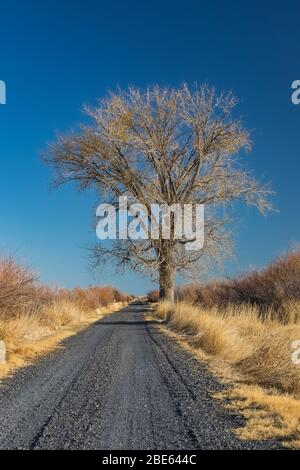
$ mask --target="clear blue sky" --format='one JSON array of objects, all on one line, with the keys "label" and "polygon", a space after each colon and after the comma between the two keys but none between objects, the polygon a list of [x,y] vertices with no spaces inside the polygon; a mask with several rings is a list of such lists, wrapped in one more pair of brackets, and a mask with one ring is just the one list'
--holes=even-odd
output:
[{"label": "clear blue sky", "polygon": [[[260,267],[299,240],[300,106],[291,105],[291,82],[300,78],[299,55],[300,33],[299,23],[300,13],[299,1],[280,2],[200,1],[134,1],[58,0],[30,1],[2,0],[0,7],[1,20],[0,37],[0,79],[7,83],[7,104],[0,107],[0,209],[1,213],[0,252],[13,254],[37,270],[43,281],[64,286],[87,285],[97,281],[89,271],[85,246],[96,240],[92,226],[93,210],[96,200],[92,194],[78,194],[72,186],[50,192],[51,176],[39,159],[39,153],[53,137],[56,130],[66,130],[80,122],[82,103],[93,104],[110,89],[132,85],[143,87],[153,83],[176,86],[185,81],[192,83],[208,81],[219,89],[232,89],[242,101],[238,109],[252,133],[254,148],[248,162],[256,174],[271,182],[277,194],[273,201],[280,212],[262,218],[253,210],[239,210],[238,216],[243,219],[236,231],[236,260],[226,266],[225,274],[237,273],[252,266]],[[126,291],[142,293],[151,286],[150,282],[132,275],[118,276],[106,271],[98,276],[98,283],[113,283]]]}]

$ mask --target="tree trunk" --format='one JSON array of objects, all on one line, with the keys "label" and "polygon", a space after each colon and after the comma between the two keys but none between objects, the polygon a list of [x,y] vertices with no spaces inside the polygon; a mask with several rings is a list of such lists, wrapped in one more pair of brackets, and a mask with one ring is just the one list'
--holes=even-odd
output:
[{"label": "tree trunk", "polygon": [[160,300],[167,300],[173,303],[174,301],[174,272],[173,268],[169,263],[164,261],[161,265],[159,271],[159,280],[160,296]]}]

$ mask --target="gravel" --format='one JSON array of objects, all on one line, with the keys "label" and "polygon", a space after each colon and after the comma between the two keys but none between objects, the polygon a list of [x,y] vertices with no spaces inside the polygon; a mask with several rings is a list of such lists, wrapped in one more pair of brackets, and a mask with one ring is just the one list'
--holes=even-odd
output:
[{"label": "gravel", "polygon": [[279,442],[247,442],[238,440],[231,431],[243,423],[242,419],[222,409],[221,404],[212,398],[212,392],[221,390],[222,386],[211,374],[207,368],[160,331],[153,322],[144,322],[145,305],[133,304],[120,312],[112,314],[62,343],[62,348],[41,359],[35,364],[18,371],[14,376],[3,381],[0,388],[0,449],[70,449],[143,450],[218,449],[271,449],[280,448]]}]

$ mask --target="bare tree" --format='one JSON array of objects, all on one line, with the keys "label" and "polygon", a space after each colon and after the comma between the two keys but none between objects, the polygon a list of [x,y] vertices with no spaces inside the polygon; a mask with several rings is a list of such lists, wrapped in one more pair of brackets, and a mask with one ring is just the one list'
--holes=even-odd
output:
[{"label": "bare tree", "polygon": [[118,268],[127,265],[136,270],[149,272],[153,275],[158,274],[161,298],[173,299],[174,274],[181,272],[187,275],[202,267],[211,259],[219,259],[228,253],[230,241],[227,218],[224,214],[224,207],[235,201],[242,201],[259,209],[262,213],[271,207],[268,198],[269,190],[258,182],[242,165],[239,152],[250,149],[249,134],[239,119],[234,118],[232,112],[238,102],[231,93],[217,94],[214,89],[206,86],[191,89],[186,84],[178,89],[162,89],[157,86],[149,88],[144,92],[130,87],[129,91],[110,94],[107,99],[101,100],[95,109],[85,108],[86,112],[93,122],[91,126],[82,126],[79,133],[59,137],[55,144],[50,145],[45,159],[56,169],[57,184],[75,180],[82,189],[93,186],[115,206],[119,196],[126,195],[130,202],[139,201],[150,211],[151,204],[181,204],[205,204],[205,242],[202,250],[188,252],[185,248],[186,239],[178,240],[173,236],[165,240],[161,235],[158,240],[117,240],[108,248],[100,244],[93,250],[97,261],[114,260]]}]

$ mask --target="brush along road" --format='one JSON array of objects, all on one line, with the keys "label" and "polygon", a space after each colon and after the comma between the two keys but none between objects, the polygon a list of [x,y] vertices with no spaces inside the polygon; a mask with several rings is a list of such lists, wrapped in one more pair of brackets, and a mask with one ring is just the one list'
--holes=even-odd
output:
[{"label": "brush along road", "polygon": [[0,388],[0,448],[5,449],[158,449],[269,449],[279,447],[277,442],[247,442],[238,440],[230,430],[242,424],[241,419],[223,410],[221,404],[213,399],[211,394],[222,387],[205,367],[162,333],[154,322],[144,321],[144,315],[147,305],[131,304],[126,308],[105,318],[65,341],[62,348],[41,359],[35,365],[19,370],[13,377],[3,381]]}]

